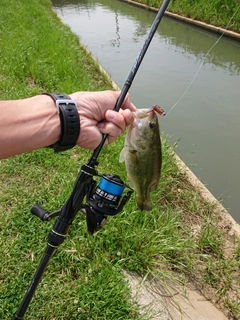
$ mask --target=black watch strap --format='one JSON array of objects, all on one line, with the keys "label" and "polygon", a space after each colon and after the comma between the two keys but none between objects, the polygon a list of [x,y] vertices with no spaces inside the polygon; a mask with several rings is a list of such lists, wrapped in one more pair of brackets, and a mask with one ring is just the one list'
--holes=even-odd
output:
[{"label": "black watch strap", "polygon": [[56,152],[64,151],[72,148],[75,146],[80,133],[80,121],[78,112],[76,102],[72,100],[69,96],[63,93],[62,94],[50,93],[42,93],[49,96],[55,101],[58,111],[60,117],[61,127],[61,132],[60,139],[56,143],[51,146],[54,150]]}]

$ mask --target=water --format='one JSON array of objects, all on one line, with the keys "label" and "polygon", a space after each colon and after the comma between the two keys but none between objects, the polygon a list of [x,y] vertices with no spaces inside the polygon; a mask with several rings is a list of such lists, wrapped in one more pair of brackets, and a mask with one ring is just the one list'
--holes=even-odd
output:
[{"label": "water", "polygon": [[[204,62],[196,78],[185,95],[167,116],[161,119],[161,130],[167,133],[171,142],[178,144],[177,153],[190,168],[215,196],[225,206],[236,221],[240,222],[240,213],[238,209],[238,204],[240,173],[239,167],[240,161],[240,149],[239,145],[240,129],[239,121],[240,101],[240,44],[230,40],[222,38],[207,56],[205,55],[217,40],[218,36],[169,18],[164,17],[150,45],[130,90],[132,100],[138,108],[149,107],[157,103],[168,113],[183,94],[193,79],[202,62]],[[81,41],[121,88],[145,40],[156,14],[116,1],[106,0],[62,1],[52,0],[54,9],[79,37]]]}]

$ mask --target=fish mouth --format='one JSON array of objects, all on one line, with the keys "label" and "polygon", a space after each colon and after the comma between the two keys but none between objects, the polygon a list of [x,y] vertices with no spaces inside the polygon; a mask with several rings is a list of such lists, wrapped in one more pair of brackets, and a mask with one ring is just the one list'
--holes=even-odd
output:
[{"label": "fish mouth", "polygon": [[151,115],[155,112],[154,111],[153,107],[149,109],[146,113],[147,115]]},{"label": "fish mouth", "polygon": [[154,111],[153,108],[150,108],[146,109],[138,109],[138,111],[137,112],[133,112],[134,119],[133,126],[133,127],[137,127],[139,128],[142,124],[141,119],[146,118],[144,117],[153,115]]},{"label": "fish mouth", "polygon": [[141,119],[146,117],[147,116],[152,116],[154,113],[155,112],[159,114],[161,116],[165,116],[166,114],[164,110],[159,106],[157,105],[152,106],[154,107],[142,109],[138,109],[138,111],[137,112],[133,112],[134,118],[133,126],[136,127],[140,127],[141,125]]},{"label": "fish mouth", "polygon": [[155,112],[157,113],[161,116],[165,116],[166,114],[166,113],[159,105],[155,105],[150,108],[143,109],[139,109],[140,113],[141,116],[145,116],[149,114],[152,115],[154,111]]}]

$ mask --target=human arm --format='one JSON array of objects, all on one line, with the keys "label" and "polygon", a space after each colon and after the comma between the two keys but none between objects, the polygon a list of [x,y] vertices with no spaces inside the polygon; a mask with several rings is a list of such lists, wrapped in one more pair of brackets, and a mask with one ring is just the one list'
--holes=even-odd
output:
[{"label": "human arm", "polygon": [[[48,146],[53,144],[59,140],[61,128],[59,115],[54,101],[48,95],[39,95],[34,97],[18,100],[4,101],[0,101],[0,159]],[[119,112],[112,111],[115,105],[120,92],[112,91],[103,91],[101,92],[79,92],[68,95],[77,103],[77,107],[80,118],[80,122],[81,132],[76,144],[82,147],[90,149],[95,149],[101,141],[103,132],[108,134],[107,143],[111,143],[125,130],[126,126],[133,122],[133,117],[132,112],[136,109],[131,103],[129,97],[126,98]]]}]

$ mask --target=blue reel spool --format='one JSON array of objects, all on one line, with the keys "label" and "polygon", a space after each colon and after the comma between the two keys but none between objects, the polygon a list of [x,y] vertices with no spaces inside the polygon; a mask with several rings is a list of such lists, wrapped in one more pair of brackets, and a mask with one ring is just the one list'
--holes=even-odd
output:
[{"label": "blue reel spool", "polygon": [[117,196],[121,196],[123,192],[125,187],[121,179],[116,175],[110,176],[112,175],[107,175],[109,176],[103,176],[100,181],[98,187],[106,192],[110,193],[113,195]]},{"label": "blue reel spool", "polygon": [[95,198],[99,203],[98,202],[98,207],[102,205],[110,207],[117,207],[120,199],[124,190],[125,186],[123,182],[118,175],[103,175],[96,189]]}]

